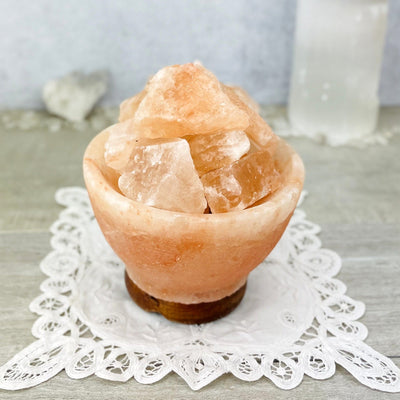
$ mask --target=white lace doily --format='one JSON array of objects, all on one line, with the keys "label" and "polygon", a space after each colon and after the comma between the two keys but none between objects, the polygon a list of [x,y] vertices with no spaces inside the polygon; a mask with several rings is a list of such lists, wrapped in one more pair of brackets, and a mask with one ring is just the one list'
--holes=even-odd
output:
[{"label": "white lace doily", "polygon": [[36,341],[16,355],[0,369],[0,388],[12,390],[30,387],[46,381],[64,369],[70,378],[77,379],[93,375],[115,381],[125,381],[132,378],[146,384],[156,382],[172,371],[181,376],[193,390],[200,389],[226,372],[246,381],[255,381],[265,376],[281,389],[292,389],[302,381],[304,374],[316,379],[325,379],[334,375],[336,363],[341,365],[363,384],[375,389],[391,392],[400,392],[400,371],[391,360],[373,350],[363,342],[367,335],[367,328],[357,320],[364,314],[364,304],[345,296],[346,286],[334,277],[341,269],[341,258],[335,253],[322,247],[318,238],[319,226],[306,220],[304,211],[297,209],[282,239],[267,259],[250,274],[246,295],[237,309],[227,317],[213,323],[190,326],[170,322],[158,315],[145,312],[135,305],[128,295],[124,285],[124,266],[105,241],[93,216],[86,191],[81,188],[62,188],[56,194],[56,201],[66,207],[51,228],[51,244],[53,249],[41,263],[41,269],[48,277],[41,285],[42,294],[31,302],[30,309],[40,315],[31,329]]}]

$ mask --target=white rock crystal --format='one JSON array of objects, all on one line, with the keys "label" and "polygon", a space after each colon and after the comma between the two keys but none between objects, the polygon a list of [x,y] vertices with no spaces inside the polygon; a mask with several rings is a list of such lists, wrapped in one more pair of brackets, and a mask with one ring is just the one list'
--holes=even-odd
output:
[{"label": "white rock crystal", "polygon": [[97,71],[89,74],[85,74],[80,71],[75,71],[59,79],[49,81],[44,86],[42,95],[47,109],[50,113],[57,115],[71,121],[83,121],[93,108],[96,103],[106,92],[108,83],[108,71]]}]

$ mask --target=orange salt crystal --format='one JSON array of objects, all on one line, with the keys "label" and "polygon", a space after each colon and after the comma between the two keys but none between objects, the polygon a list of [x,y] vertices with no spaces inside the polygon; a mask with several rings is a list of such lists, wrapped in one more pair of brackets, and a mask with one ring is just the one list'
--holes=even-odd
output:
[{"label": "orange salt crystal", "polygon": [[201,180],[203,184],[207,201],[212,213],[219,213],[242,210],[252,205],[257,201],[278,189],[281,183],[281,178],[279,173],[275,168],[274,162],[268,150],[264,150],[250,154],[230,165],[210,172],[202,176]]},{"label": "orange salt crystal", "polygon": [[244,103],[251,109],[258,114],[259,114],[260,110],[259,104],[241,87],[240,86],[228,85],[223,85],[229,87],[233,90],[243,103]]},{"label": "orange salt crystal", "polygon": [[210,135],[195,135],[187,136],[183,137],[188,141],[192,158],[197,171],[200,176],[210,171],[226,166],[239,159],[249,151],[250,147],[250,142],[244,131],[233,131]]},{"label": "orange salt crystal", "polygon": [[147,92],[134,115],[135,125],[139,133],[143,137],[155,138],[160,137],[181,137],[185,135],[204,134],[210,134],[235,130],[244,130],[248,127],[249,119],[246,112],[233,103],[222,89],[221,85],[216,77],[199,64],[188,63],[183,65],[174,65],[163,68],[149,81],[146,87]]},{"label": "orange salt crystal", "polygon": [[146,205],[167,210],[191,213],[203,213],[207,206],[202,185],[191,158],[189,146],[184,139],[139,139],[132,150],[129,161],[124,167],[118,183],[121,192],[127,197]]},{"label": "orange salt crystal", "polygon": [[146,94],[146,90],[142,90],[141,92],[132,97],[125,100],[120,104],[119,121],[122,122],[127,120],[128,119],[133,118],[141,102]]},{"label": "orange salt crystal", "polygon": [[136,135],[132,119],[129,119],[124,122],[115,124],[104,130],[109,133],[108,139],[105,144],[105,152],[104,154],[106,165],[118,171],[122,170],[128,162],[136,140],[138,139],[138,135]]},{"label": "orange salt crystal", "polygon": [[246,112],[249,118],[249,126],[245,129],[245,133],[255,142],[255,144],[263,148],[268,148],[271,150],[275,148],[277,144],[277,138],[270,127],[262,118],[259,114],[242,101],[243,100],[239,97],[234,88],[228,86],[224,86],[223,88],[225,92],[233,103],[245,112]]}]

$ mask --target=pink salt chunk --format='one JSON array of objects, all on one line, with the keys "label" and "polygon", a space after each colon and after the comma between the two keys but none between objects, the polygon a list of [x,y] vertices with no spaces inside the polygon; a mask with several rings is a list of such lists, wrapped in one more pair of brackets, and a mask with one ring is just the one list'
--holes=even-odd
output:
[{"label": "pink salt chunk", "polygon": [[106,165],[118,171],[122,170],[128,162],[132,151],[138,138],[138,136],[135,131],[132,120],[130,119],[120,123],[114,124],[105,130],[110,134],[105,144],[105,154],[104,154]]},{"label": "pink salt chunk", "polygon": [[216,77],[209,71],[200,65],[189,63],[189,64],[169,66],[162,69],[149,81],[146,87],[147,92],[134,115],[135,124],[141,136],[153,138],[164,137],[181,137],[186,135],[219,133],[223,131],[242,130],[248,127],[249,121],[247,114],[231,101]]},{"label": "pink salt chunk", "polygon": [[251,109],[255,112],[259,114],[260,110],[259,104],[241,87],[239,86],[228,85],[224,85],[231,88],[233,89],[233,90],[243,103],[244,103]]},{"label": "pink salt chunk", "polygon": [[129,162],[125,166],[119,179],[118,185],[122,193],[129,198],[147,205],[166,210],[191,213],[203,213],[207,206],[203,188],[200,179],[197,174],[191,157],[188,143],[182,139],[140,139],[136,143],[131,153]]},{"label": "pink salt chunk", "polygon": [[192,158],[197,171],[200,176],[210,171],[226,166],[239,159],[249,151],[250,147],[250,142],[246,134],[242,131],[232,131],[228,132],[210,135],[195,135],[187,136],[183,137],[188,141]]},{"label": "pink salt chunk", "polygon": [[146,94],[146,90],[142,90],[141,92],[134,96],[123,101],[120,105],[119,121],[122,122],[134,117],[135,114],[141,102]]},{"label": "pink salt chunk", "polygon": [[201,180],[203,184],[207,201],[212,213],[219,213],[242,210],[252,205],[257,201],[273,192],[279,188],[281,183],[280,175],[268,150],[264,150],[250,154],[230,165],[210,172],[202,176]]},{"label": "pink salt chunk", "polygon": [[223,88],[225,92],[228,96],[231,101],[239,108],[247,114],[249,119],[249,124],[245,131],[245,132],[249,137],[258,147],[263,148],[267,148],[272,151],[276,149],[277,143],[277,138],[270,127],[256,111],[243,101],[243,99],[237,94],[235,89],[229,86],[224,85]]}]

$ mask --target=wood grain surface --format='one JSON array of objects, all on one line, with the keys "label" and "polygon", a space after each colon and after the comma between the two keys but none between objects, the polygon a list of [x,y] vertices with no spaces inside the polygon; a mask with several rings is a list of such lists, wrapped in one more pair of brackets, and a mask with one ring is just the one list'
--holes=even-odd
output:
[{"label": "wood grain surface", "polygon": [[[339,252],[343,260],[343,268],[338,277],[347,284],[349,296],[366,303],[366,312],[361,321],[370,329],[366,343],[389,357],[400,367],[400,134],[395,134],[387,146],[376,145],[361,149],[347,147],[333,148],[318,144],[307,139],[290,139],[289,141],[303,158],[307,174],[305,187],[309,192],[309,196],[302,207],[310,220],[321,225],[323,246]],[[0,127],[0,365],[33,341],[30,329],[36,318],[27,308],[31,300],[40,293],[39,286],[44,277],[37,265],[50,249],[48,228],[62,209],[54,202],[54,193],[60,186],[83,185],[81,162],[85,147],[96,132],[92,129],[80,131],[65,128],[55,133],[44,129],[19,130]],[[289,392],[278,389],[265,378],[253,383],[242,382],[231,375],[225,375],[198,392],[193,392],[181,378],[172,373],[161,381],[151,385],[142,385],[132,379],[125,383],[110,382],[94,377],[78,380],[70,380],[63,371],[51,380],[31,389],[15,392],[0,391],[0,399],[157,399],[264,399],[311,398],[315,399],[396,399],[400,395],[379,393],[361,385],[339,366],[334,377],[325,381],[318,381],[305,377],[300,386]],[[384,108],[381,113],[380,125],[400,124],[400,108]]]}]

